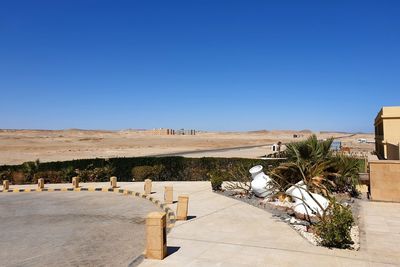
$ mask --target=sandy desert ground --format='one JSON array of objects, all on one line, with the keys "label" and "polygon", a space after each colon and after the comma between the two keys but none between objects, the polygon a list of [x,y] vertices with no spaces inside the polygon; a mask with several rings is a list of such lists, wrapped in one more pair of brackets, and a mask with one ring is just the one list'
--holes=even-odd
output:
[{"label": "sandy desert ground", "polygon": [[[128,130],[116,131],[82,130],[0,130],[0,165],[7,164],[17,164],[38,159],[43,162],[98,157],[104,158],[117,157],[151,156],[178,155],[193,157],[241,157],[256,158],[271,153],[270,145],[279,141],[285,143],[306,138],[312,132],[280,131],[230,132],[200,132],[194,136],[170,135],[152,135],[145,131]],[[372,142],[375,137],[371,134],[352,134],[329,132],[316,132],[319,138],[337,137],[341,139],[343,145],[352,148],[352,152],[368,153],[374,150],[374,144],[361,144],[357,143],[357,138],[365,138]],[[293,134],[301,135],[301,138],[293,138]]]}]

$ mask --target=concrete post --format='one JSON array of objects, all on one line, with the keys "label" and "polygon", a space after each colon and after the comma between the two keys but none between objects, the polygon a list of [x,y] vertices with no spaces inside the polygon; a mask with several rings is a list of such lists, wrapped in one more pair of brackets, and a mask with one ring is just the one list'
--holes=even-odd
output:
[{"label": "concrete post", "polygon": [[400,141],[398,144],[398,160],[400,160]]},{"label": "concrete post", "polygon": [[3,190],[9,190],[9,180],[3,180]]},{"label": "concrete post", "polygon": [[182,195],[178,197],[178,202],[177,206],[176,219],[179,220],[187,220],[188,208],[189,195]]},{"label": "concrete post", "polygon": [[44,179],[43,178],[39,178],[38,181],[38,187],[39,189],[43,189],[44,187]]},{"label": "concrete post", "polygon": [[151,259],[156,259],[161,260],[165,258],[167,253],[166,225],[166,212],[152,212],[147,215],[146,221],[146,250],[145,254],[146,258]]},{"label": "concrete post", "polygon": [[117,177],[113,176],[111,177],[110,178],[110,185],[112,188],[116,188],[117,186]]},{"label": "concrete post", "polygon": [[151,194],[152,186],[152,180],[150,179],[146,179],[144,185],[144,189],[145,195],[149,195]]},{"label": "concrete post", "polygon": [[73,176],[72,181],[73,188],[79,188],[79,177],[74,177]]},{"label": "concrete post", "polygon": [[165,186],[164,198],[164,202],[168,204],[172,204],[173,202],[173,186]]}]

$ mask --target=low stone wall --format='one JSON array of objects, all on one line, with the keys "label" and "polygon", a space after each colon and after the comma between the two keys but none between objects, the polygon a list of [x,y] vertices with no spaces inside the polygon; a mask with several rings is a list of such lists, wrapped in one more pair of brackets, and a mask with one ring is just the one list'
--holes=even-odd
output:
[{"label": "low stone wall", "polygon": [[380,160],[378,161],[372,161],[369,163],[370,173],[370,191],[371,199],[375,201],[381,201],[400,202],[400,161],[390,160]]}]

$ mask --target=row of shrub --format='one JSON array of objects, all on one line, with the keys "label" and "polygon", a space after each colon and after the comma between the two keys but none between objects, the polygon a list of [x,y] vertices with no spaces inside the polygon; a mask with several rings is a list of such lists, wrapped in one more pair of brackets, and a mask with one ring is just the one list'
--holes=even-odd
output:
[{"label": "row of shrub", "polygon": [[176,157],[133,157],[102,159],[101,158],[51,162],[26,162],[20,165],[6,165],[0,166],[0,180],[8,179],[14,184],[36,183],[39,178],[44,178],[46,183],[67,183],[71,181],[71,177],[78,176],[82,182],[101,182],[108,181],[110,176],[117,176],[119,181],[142,181],[149,178],[155,181],[202,181],[209,180],[216,172],[228,175],[242,174],[244,169],[248,169],[255,165],[263,165],[266,170],[278,166],[281,161],[277,160],[266,161],[259,159],[229,158],[188,158],[174,156]]}]

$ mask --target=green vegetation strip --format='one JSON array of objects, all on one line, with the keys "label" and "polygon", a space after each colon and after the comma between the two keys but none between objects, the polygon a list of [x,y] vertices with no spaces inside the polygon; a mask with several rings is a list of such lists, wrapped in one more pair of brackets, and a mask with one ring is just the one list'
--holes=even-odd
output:
[{"label": "green vegetation strip", "polygon": [[155,181],[205,181],[209,180],[213,173],[217,170],[222,173],[238,174],[241,169],[248,169],[255,165],[262,165],[265,170],[278,166],[281,160],[275,160],[267,161],[260,159],[230,158],[189,158],[177,157],[134,157],[102,159],[98,158],[92,159],[83,159],[67,161],[49,162],[28,162],[18,165],[4,165],[0,166],[0,180],[9,180],[11,184],[35,184],[39,178],[43,178],[47,184],[52,183],[69,183],[72,177],[79,177],[80,182],[108,182],[111,176],[116,176],[120,182],[141,181],[148,179]]}]

